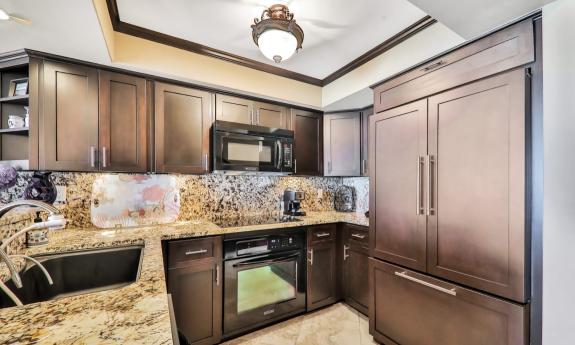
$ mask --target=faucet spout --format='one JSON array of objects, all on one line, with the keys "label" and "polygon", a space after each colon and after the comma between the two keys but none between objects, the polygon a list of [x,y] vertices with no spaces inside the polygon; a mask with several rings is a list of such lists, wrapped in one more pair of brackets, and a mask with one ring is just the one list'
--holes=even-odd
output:
[{"label": "faucet spout", "polygon": [[12,280],[17,288],[22,288],[23,285],[18,271],[15,267],[12,261],[3,249],[0,248],[0,259],[5,262],[11,274]]},{"label": "faucet spout", "polygon": [[33,200],[18,200],[7,204],[0,207],[0,218],[4,216],[7,212],[15,208],[22,206],[31,206],[38,207],[48,212],[51,216],[60,214],[59,210],[53,206],[44,202]]}]

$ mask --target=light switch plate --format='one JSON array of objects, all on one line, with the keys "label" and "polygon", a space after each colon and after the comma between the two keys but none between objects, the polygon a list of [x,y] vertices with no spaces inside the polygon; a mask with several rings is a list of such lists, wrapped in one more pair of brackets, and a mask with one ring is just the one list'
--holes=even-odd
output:
[{"label": "light switch plate", "polygon": [[55,202],[55,203],[60,204],[66,204],[67,202],[67,187],[65,186],[57,185],[56,188],[57,192],[57,196]]}]

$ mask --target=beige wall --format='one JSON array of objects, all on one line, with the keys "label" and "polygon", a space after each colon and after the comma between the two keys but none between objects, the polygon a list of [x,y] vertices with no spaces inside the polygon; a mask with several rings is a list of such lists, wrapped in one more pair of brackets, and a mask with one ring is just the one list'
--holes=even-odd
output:
[{"label": "beige wall", "polygon": [[343,76],[335,81],[323,87],[322,94],[322,107],[325,107],[345,97],[355,93],[423,61],[464,42],[462,38],[440,23],[437,23],[414,36],[365,64]]}]

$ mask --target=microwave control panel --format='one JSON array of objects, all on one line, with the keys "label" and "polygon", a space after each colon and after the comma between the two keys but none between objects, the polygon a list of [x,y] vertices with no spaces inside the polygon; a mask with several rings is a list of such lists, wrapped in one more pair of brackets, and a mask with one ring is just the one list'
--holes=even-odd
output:
[{"label": "microwave control panel", "polygon": [[283,167],[290,168],[292,167],[292,150],[293,144],[291,143],[284,143],[282,144],[283,148]]}]

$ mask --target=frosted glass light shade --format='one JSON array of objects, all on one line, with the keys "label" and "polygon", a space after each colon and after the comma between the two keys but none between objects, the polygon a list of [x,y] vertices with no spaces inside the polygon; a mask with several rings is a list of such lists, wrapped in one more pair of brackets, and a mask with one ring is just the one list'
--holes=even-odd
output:
[{"label": "frosted glass light shade", "polygon": [[294,35],[286,31],[275,29],[270,29],[263,32],[258,39],[258,45],[262,53],[265,57],[278,63],[287,60],[293,55],[297,48],[297,40]]},{"label": "frosted glass light shade", "polygon": [[9,20],[10,18],[10,17],[4,10],[0,9],[0,20]]}]

